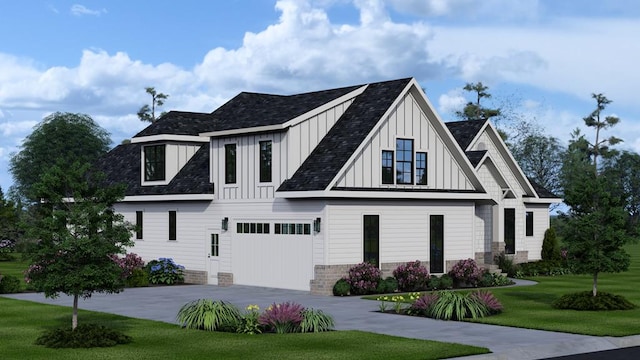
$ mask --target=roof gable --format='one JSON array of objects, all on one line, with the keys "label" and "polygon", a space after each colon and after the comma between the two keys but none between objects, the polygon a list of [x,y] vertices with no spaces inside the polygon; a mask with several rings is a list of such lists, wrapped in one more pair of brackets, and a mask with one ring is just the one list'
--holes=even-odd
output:
[{"label": "roof gable", "polygon": [[445,123],[447,127],[453,136],[460,146],[463,151],[467,150],[473,141],[487,122],[489,120],[470,120],[466,121],[462,121],[450,122]]}]

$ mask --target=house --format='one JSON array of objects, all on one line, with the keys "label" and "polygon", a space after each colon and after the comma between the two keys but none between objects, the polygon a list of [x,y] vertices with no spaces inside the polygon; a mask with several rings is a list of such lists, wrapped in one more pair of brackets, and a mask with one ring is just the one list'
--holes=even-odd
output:
[{"label": "house", "polygon": [[443,122],[414,78],[395,80],[287,96],[242,92],[210,114],[172,111],[106,155],[99,164],[110,182],[127,184],[126,197],[115,208],[139,228],[134,235],[135,247],[130,250],[149,260],[160,257],[172,257],[187,268],[187,281],[222,285],[239,284],[305,290],[327,295],[334,284],[352,265],[365,261],[379,265],[386,277],[401,263],[418,259],[427,264],[432,274],[444,273],[460,259],[475,258],[480,264],[491,264],[494,256],[503,250],[518,262],[539,259],[543,235],[549,224],[548,206],[561,200],[526,178],[490,121]]}]

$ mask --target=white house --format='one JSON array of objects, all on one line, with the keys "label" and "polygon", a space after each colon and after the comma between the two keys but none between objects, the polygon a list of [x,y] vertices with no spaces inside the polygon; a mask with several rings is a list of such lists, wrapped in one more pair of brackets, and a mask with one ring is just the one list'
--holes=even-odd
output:
[{"label": "white house", "polygon": [[187,268],[188,281],[224,285],[239,284],[305,290],[329,294],[333,285],[352,265],[365,261],[376,263],[387,275],[399,264],[417,259],[428,264],[431,273],[444,273],[459,259],[474,258],[480,263],[491,263],[494,255],[504,250],[518,261],[539,260],[543,235],[549,224],[548,206],[560,200],[525,177],[490,121],[469,121],[444,124],[414,78],[396,80],[287,96],[242,92],[212,113],[170,112],[133,137],[130,143],[116,147],[99,162],[110,181],[127,184],[126,197],[116,208],[140,229],[134,234],[136,246],[130,250],[147,260],[169,256]]}]

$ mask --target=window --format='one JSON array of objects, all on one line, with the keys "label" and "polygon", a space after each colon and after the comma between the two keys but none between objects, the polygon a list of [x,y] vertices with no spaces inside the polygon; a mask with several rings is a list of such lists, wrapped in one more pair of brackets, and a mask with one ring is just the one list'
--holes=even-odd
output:
[{"label": "window", "polygon": [[165,145],[155,145],[144,147],[144,162],[145,166],[144,177],[145,181],[158,181],[165,180]]},{"label": "window", "polygon": [[430,273],[444,273],[444,256],[443,252],[444,248],[444,215],[430,215]]},{"label": "window", "polygon": [[504,230],[505,254],[515,254],[515,208],[504,208]]},{"label": "window", "polygon": [[424,152],[416,152],[416,176],[415,183],[419,185],[427,185],[427,173],[426,169],[427,161],[427,154]]},{"label": "window", "polygon": [[527,210],[525,220],[526,218],[526,236],[533,236],[534,234],[533,216],[533,212]]},{"label": "window", "polygon": [[311,235],[311,224],[307,223],[308,224],[298,223],[276,223],[274,226],[274,234],[303,235]]},{"label": "window", "polygon": [[225,144],[225,184],[236,184],[236,144]]},{"label": "window", "polygon": [[136,211],[136,239],[143,239],[143,212],[141,211]]},{"label": "window", "polygon": [[259,141],[260,151],[260,165],[259,172],[260,182],[272,182],[272,141]]},{"label": "window", "polygon": [[236,228],[236,233],[259,234],[270,234],[270,223],[237,223]]},{"label": "window", "polygon": [[393,169],[393,151],[383,150],[382,153],[382,184],[394,184]]},{"label": "window", "polygon": [[177,239],[176,232],[177,234],[176,228],[177,226],[176,211],[169,211],[169,240],[175,240]]},{"label": "window", "polygon": [[396,184],[413,184],[413,140],[407,139],[396,139]]},{"label": "window", "polygon": [[363,261],[370,263],[376,266],[379,266],[379,215],[363,215]]},{"label": "window", "polygon": [[211,234],[210,249],[210,256],[218,257],[219,255],[219,238],[218,234]]}]

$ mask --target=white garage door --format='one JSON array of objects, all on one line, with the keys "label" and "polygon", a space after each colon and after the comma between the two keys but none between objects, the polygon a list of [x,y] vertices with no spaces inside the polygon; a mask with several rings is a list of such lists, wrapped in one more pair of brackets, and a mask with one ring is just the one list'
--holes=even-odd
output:
[{"label": "white garage door", "polygon": [[269,223],[269,233],[245,233],[234,231],[231,241],[232,259],[232,270],[235,284],[303,290],[310,290],[310,281],[313,276],[312,251],[312,236],[309,230],[310,224],[291,224]]}]

